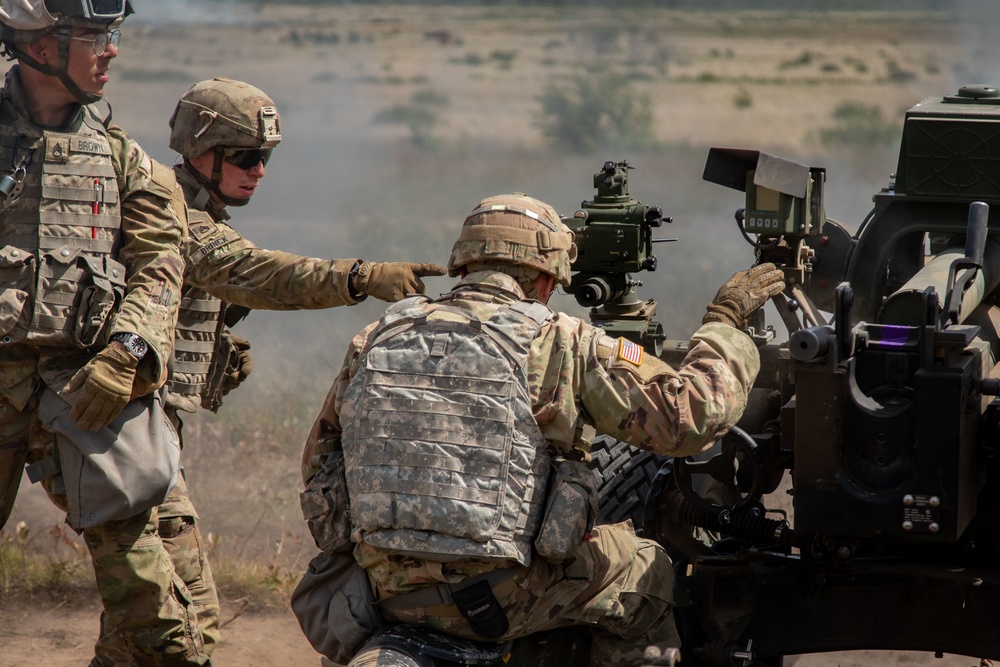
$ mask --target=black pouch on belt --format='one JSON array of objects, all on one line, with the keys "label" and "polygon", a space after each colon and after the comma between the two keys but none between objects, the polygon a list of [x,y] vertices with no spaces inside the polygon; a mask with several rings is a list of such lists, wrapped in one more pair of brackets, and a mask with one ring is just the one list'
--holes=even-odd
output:
[{"label": "black pouch on belt", "polygon": [[451,593],[454,604],[476,633],[482,637],[489,639],[494,639],[502,636],[509,630],[509,623],[505,612],[494,594],[489,581],[484,580]]}]

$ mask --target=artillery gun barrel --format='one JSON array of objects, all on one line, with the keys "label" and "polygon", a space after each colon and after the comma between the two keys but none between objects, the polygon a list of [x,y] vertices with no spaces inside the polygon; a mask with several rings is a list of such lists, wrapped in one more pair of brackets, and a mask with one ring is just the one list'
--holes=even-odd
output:
[{"label": "artillery gun barrel", "polygon": [[[924,291],[928,286],[933,287],[942,306],[947,295],[949,271],[953,261],[965,257],[965,246],[952,246],[936,256],[885,301],[878,318],[880,323],[913,326],[920,326],[926,323],[926,313],[922,297]],[[1000,241],[991,236],[986,239],[982,270],[978,271],[973,283],[963,297],[958,321],[963,322],[1000,283]]]}]

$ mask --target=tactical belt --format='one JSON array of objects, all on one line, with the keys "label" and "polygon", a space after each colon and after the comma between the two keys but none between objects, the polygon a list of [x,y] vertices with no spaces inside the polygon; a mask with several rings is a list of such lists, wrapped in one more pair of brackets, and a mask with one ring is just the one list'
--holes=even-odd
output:
[{"label": "tactical belt", "polygon": [[443,617],[465,617],[474,631],[481,636],[492,639],[499,637],[506,633],[509,627],[506,615],[498,600],[514,592],[518,586],[512,576],[525,568],[519,567],[497,569],[455,584],[446,583],[376,601],[376,606],[385,611],[399,611],[420,608],[424,615]]}]

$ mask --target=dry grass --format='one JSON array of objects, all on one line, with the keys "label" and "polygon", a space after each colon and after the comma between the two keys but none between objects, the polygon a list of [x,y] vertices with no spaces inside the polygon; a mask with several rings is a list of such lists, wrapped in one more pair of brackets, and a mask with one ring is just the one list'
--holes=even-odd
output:
[{"label": "dry grass", "polygon": [[[660,231],[680,242],[658,247],[660,269],[644,276],[643,297],[655,296],[669,337],[689,335],[721,280],[754,260],[731,221],[742,196],[701,181],[708,146],[755,148],[829,169],[827,213],[849,225],[858,224],[895,165],[893,146],[823,146],[819,130],[838,126],[834,111],[844,102],[875,106],[886,123],[900,123],[902,110],[927,96],[951,93],[961,84],[989,80],[977,67],[992,42],[972,42],[953,16],[897,13],[709,12],[621,8],[562,9],[368,5],[244,7],[240,23],[213,24],[200,19],[193,4],[184,24],[141,24],[142,12],[127,23],[120,58],[112,64],[109,94],[117,120],[157,158],[171,164],[166,122],[181,92],[200,79],[223,75],[252,82],[274,97],[282,114],[284,139],[251,206],[235,212],[235,226],[260,246],[317,256],[445,262],[458,222],[480,197],[516,189],[541,197],[566,214],[593,195],[591,176],[605,159],[627,159],[639,167],[631,176],[631,193],[644,203],[660,205],[676,222]],[[220,415],[198,415],[188,419],[184,459],[190,488],[211,546],[215,574],[226,599],[282,600],[314,551],[298,511],[299,451],[352,334],[382,313],[373,301],[354,308],[312,313],[254,313],[236,332],[252,340],[257,369],[246,386],[230,396]],[[591,155],[570,156],[547,145],[535,121],[545,87],[605,66],[653,102],[652,146],[628,152],[614,145]],[[56,528],[61,520],[32,489],[24,489],[14,519],[0,536],[0,597],[53,585],[90,586],[90,567],[77,539]],[[434,115],[432,152],[413,147],[405,123],[373,123],[381,112],[427,102]],[[586,316],[571,299],[558,296],[555,307]],[[449,288],[448,278],[427,281],[432,294]],[[21,519],[30,530],[25,536],[13,526]]]}]

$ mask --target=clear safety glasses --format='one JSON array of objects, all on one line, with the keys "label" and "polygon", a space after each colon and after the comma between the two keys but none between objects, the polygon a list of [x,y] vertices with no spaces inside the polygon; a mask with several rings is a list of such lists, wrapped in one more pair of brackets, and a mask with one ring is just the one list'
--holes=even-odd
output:
[{"label": "clear safety glasses", "polygon": [[96,56],[102,56],[106,51],[109,44],[118,48],[121,37],[121,31],[116,29],[111,31],[98,33],[92,37],[81,37],[71,36],[70,39],[73,40],[92,43],[93,51]]}]

